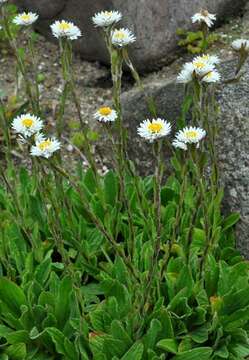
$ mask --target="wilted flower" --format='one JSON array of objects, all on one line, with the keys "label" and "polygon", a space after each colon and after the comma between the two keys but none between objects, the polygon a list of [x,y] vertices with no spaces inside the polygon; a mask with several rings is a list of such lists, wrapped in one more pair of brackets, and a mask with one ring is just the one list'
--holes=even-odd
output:
[{"label": "wilted flower", "polygon": [[236,39],[238,40],[234,40],[231,45],[232,47],[235,51],[239,51],[243,49],[243,50],[248,51],[249,51],[249,40],[243,39]]},{"label": "wilted flower", "polygon": [[98,111],[94,114],[94,118],[99,121],[102,122],[114,122],[117,118],[117,112],[113,109],[109,107],[105,106],[107,107],[102,107],[98,109]]},{"label": "wilted flower", "polygon": [[120,29],[116,29],[112,32],[111,36],[111,40],[113,45],[119,47],[123,47],[128,45],[136,41],[136,37],[134,35],[129,29],[122,28]]},{"label": "wilted flower", "polygon": [[60,21],[56,21],[51,25],[51,29],[53,34],[56,38],[62,38],[62,37],[66,38],[70,40],[75,40],[82,35],[81,32],[81,30],[75,25],[71,22],[68,22],[64,20]]},{"label": "wilted flower", "polygon": [[17,25],[28,26],[32,24],[37,20],[39,16],[35,13],[29,12],[24,12],[20,14],[14,17],[13,22],[13,23]]},{"label": "wilted flower", "polygon": [[55,152],[60,149],[61,144],[60,143],[57,139],[53,138],[45,138],[43,134],[39,134],[39,136],[37,136],[35,143],[35,145],[31,147],[31,149],[30,154],[33,156],[43,157],[48,158],[52,156],[54,152]]},{"label": "wilted flower", "polygon": [[192,22],[194,23],[198,22],[201,23],[205,23],[208,27],[212,27],[216,19],[216,15],[214,14],[209,13],[207,10],[202,10],[198,13],[197,13],[193,16],[192,17]]},{"label": "wilted flower", "polygon": [[107,27],[112,25],[120,21],[122,17],[122,15],[120,12],[116,11],[102,11],[97,13],[91,18],[96,27]]},{"label": "wilted flower", "polygon": [[18,116],[13,120],[12,127],[16,132],[26,138],[31,136],[35,134],[40,131],[43,127],[43,123],[41,119],[40,118],[35,116],[28,113]]},{"label": "wilted flower", "polygon": [[221,77],[220,73],[216,70],[215,69],[210,71],[206,74],[206,75],[202,77],[201,81],[203,82],[212,83],[220,81]]},{"label": "wilted flower", "polygon": [[176,139],[172,142],[173,147],[181,149],[186,151],[187,149],[187,145],[183,142],[180,141]]},{"label": "wilted flower", "polygon": [[138,128],[137,131],[140,136],[151,142],[152,142],[157,139],[161,138],[168,135],[171,131],[171,124],[163,119],[158,118],[156,119],[149,120],[149,119],[143,121]]},{"label": "wilted flower", "polygon": [[186,144],[198,144],[206,135],[206,131],[198,127],[193,127],[189,126],[191,127],[186,127],[179,131],[176,135],[175,141],[176,140],[179,142]]}]

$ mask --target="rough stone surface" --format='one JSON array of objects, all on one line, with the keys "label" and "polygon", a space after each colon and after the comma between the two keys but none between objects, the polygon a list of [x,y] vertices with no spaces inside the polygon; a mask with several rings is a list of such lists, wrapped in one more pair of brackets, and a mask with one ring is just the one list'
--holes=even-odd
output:
[{"label": "rough stone surface", "polygon": [[95,12],[105,9],[118,9],[124,14],[124,21],[123,25],[128,26],[134,31],[137,37],[137,41],[132,47],[131,52],[137,67],[141,69],[149,69],[158,66],[160,61],[167,62],[176,48],[177,40],[176,31],[178,27],[189,28],[191,25],[190,17],[202,8],[208,8],[210,12],[217,13],[219,18],[221,19],[230,14],[234,14],[239,11],[246,2],[246,0],[150,0],[93,0],[17,0],[13,0],[22,8],[31,9],[40,13],[40,20],[38,26],[41,32],[48,36],[50,35],[49,26],[51,20],[62,19],[73,20],[82,29],[84,36],[81,40],[77,42],[76,47],[80,52],[85,60],[98,60],[104,62],[108,59],[100,33],[94,29],[91,19]]},{"label": "rough stone surface", "polygon": [[[249,144],[248,140],[249,128],[249,109],[248,105],[249,87],[249,62],[245,67],[245,73],[240,82],[227,85],[221,85],[218,94],[220,109],[219,127],[220,129],[217,147],[219,158],[219,164],[221,175],[221,180],[225,187],[225,197],[224,210],[241,212],[241,220],[238,226],[238,246],[246,257],[249,258],[249,243],[248,239],[249,229]],[[167,119],[174,123],[179,115],[179,111],[183,98],[183,86],[175,83],[175,77],[170,77],[166,80],[158,80],[149,84],[145,88],[145,93],[154,97],[157,105],[158,115]],[[148,112],[144,95],[138,91],[133,89],[123,94],[124,120],[131,132],[136,130],[138,123],[148,116]],[[140,168],[146,172],[150,171],[151,161],[151,147],[142,143],[134,134],[133,139],[129,147],[136,161],[140,161]],[[232,78],[237,60],[228,60],[222,64],[222,72],[224,80]]]}]

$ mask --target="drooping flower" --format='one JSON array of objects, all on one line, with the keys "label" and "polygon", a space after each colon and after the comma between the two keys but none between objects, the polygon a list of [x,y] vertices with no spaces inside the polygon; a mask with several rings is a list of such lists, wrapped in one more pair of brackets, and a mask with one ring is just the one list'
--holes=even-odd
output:
[{"label": "drooping flower", "polygon": [[209,13],[207,10],[201,10],[201,11],[193,15],[191,19],[192,19],[192,23],[197,23],[195,22],[204,23],[209,27],[212,27],[216,19],[216,15],[214,14]]},{"label": "drooping flower", "polygon": [[60,21],[56,21],[50,26],[53,34],[56,38],[66,38],[70,40],[75,40],[79,38],[82,34],[81,35],[81,30],[75,25],[71,22],[65,21],[66,20],[62,20]]},{"label": "drooping flower", "polygon": [[211,83],[219,82],[221,78],[221,77],[220,73],[216,70],[215,69],[210,71],[204,76],[203,76],[201,80],[202,82]]},{"label": "drooping flower", "polygon": [[184,64],[182,69],[180,73],[178,74],[177,78],[177,82],[182,83],[188,83],[192,81],[193,79],[194,67],[192,63],[189,62]]},{"label": "drooping flower", "polygon": [[117,118],[117,112],[113,109],[107,106],[97,109],[99,110],[94,114],[94,118],[99,121],[102,122],[114,122]]},{"label": "drooping flower", "polygon": [[231,45],[232,47],[235,51],[239,51],[243,49],[244,50],[249,52],[249,40],[243,39],[236,39],[238,40],[234,40]]},{"label": "drooping flower", "polygon": [[136,37],[135,36],[129,29],[122,28],[120,29],[116,29],[112,32],[111,36],[111,40],[113,45],[119,47],[123,47],[128,45],[136,41]]},{"label": "drooping flower", "polygon": [[17,25],[28,26],[32,24],[37,20],[39,16],[35,13],[29,12],[24,12],[14,17],[13,22],[13,23]]},{"label": "drooping flower", "polygon": [[12,126],[13,130],[24,137],[25,138],[29,137],[37,133],[38,132],[43,128],[43,124],[42,120],[38,117],[28,113],[16,117],[13,121]]},{"label": "drooping flower", "polygon": [[151,142],[152,142],[157,139],[167,136],[171,131],[171,124],[163,119],[158,118],[156,119],[149,120],[149,119],[143,121],[138,128],[137,131],[140,136]]},{"label": "drooping flower", "polygon": [[201,128],[197,127],[194,127],[190,126],[191,127],[186,127],[179,131],[176,135],[175,139],[179,142],[186,144],[198,144],[206,135],[206,131]]},{"label": "drooping flower", "polygon": [[54,154],[53,153],[60,149],[61,145],[59,141],[55,138],[44,138],[46,137],[42,134],[39,134],[39,136],[37,136],[35,143],[31,148],[30,154],[33,156],[49,158],[50,157]]},{"label": "drooping flower", "polygon": [[122,18],[122,14],[120,12],[116,11],[103,11],[96,13],[92,18],[92,20],[95,26],[98,27],[107,27],[119,22]]},{"label": "drooping flower", "polygon": [[185,151],[187,150],[187,145],[183,142],[180,141],[176,139],[172,142],[173,147],[178,148]]}]

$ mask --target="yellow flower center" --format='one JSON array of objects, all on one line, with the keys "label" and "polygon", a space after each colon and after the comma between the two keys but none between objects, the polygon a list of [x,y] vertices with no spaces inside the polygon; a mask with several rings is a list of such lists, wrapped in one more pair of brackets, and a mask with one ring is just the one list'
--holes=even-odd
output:
[{"label": "yellow flower center", "polygon": [[114,37],[121,40],[125,38],[125,33],[121,31],[117,31],[114,36],[116,36]]},{"label": "yellow flower center", "polygon": [[191,131],[186,132],[186,138],[191,139],[195,139],[197,137],[198,133],[198,132],[193,130]]},{"label": "yellow flower center", "polygon": [[210,78],[211,78],[213,74],[211,70],[210,72],[208,72],[205,76],[205,77]]},{"label": "yellow flower center", "polygon": [[59,29],[63,31],[65,31],[70,30],[71,26],[70,24],[64,21],[62,21],[59,25]]},{"label": "yellow flower center", "polygon": [[103,116],[107,116],[111,114],[112,110],[110,107],[103,107],[99,109],[99,113]]},{"label": "yellow flower center", "polygon": [[51,144],[51,140],[48,139],[48,140],[43,141],[38,145],[39,149],[43,151],[49,148]]},{"label": "yellow flower center", "polygon": [[29,14],[25,14],[21,16],[21,20],[26,21],[30,21],[31,17]]},{"label": "yellow flower center", "polygon": [[153,122],[155,123],[150,123],[148,126],[149,131],[152,133],[159,133],[163,127],[161,123],[157,123]]},{"label": "yellow flower center", "polygon": [[206,10],[202,10],[201,13],[201,15],[205,16],[203,17],[208,17],[209,16],[209,12]]},{"label": "yellow flower center", "polygon": [[29,118],[26,118],[22,120],[22,125],[28,128],[33,127],[31,126],[35,123],[34,122],[33,120]]},{"label": "yellow flower center", "polygon": [[204,68],[206,64],[204,62],[200,61],[195,61],[194,64],[195,67],[199,69],[200,69]]},{"label": "yellow flower center", "polygon": [[112,16],[112,12],[110,11],[106,11],[105,10],[104,15],[108,17]]}]

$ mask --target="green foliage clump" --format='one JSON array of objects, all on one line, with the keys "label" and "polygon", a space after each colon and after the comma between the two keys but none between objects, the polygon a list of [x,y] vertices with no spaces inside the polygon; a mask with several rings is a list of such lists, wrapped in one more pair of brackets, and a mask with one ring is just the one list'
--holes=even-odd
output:
[{"label": "green foliage clump", "polygon": [[210,46],[219,40],[219,36],[218,35],[214,33],[209,33],[206,37],[203,32],[204,31],[187,31],[183,29],[177,29],[177,35],[182,39],[178,41],[178,45],[186,49],[189,53],[194,54],[199,54],[204,52],[207,51]]}]

